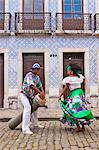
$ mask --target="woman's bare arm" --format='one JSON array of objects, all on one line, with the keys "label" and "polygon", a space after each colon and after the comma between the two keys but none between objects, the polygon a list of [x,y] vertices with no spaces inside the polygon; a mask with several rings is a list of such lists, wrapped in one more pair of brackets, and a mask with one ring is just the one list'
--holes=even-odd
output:
[{"label": "woman's bare arm", "polygon": [[64,94],[68,87],[68,85],[66,84],[61,93],[62,94],[60,94],[58,99],[60,100],[62,95]]}]

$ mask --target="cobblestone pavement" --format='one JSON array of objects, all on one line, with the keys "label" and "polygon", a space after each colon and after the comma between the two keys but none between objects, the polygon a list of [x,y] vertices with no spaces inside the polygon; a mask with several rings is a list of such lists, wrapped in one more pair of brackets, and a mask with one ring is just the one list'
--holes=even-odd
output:
[{"label": "cobblestone pavement", "polygon": [[21,131],[21,125],[20,125],[14,130],[10,130],[7,125],[7,122],[0,122],[0,150],[93,150],[99,150],[99,120],[98,120],[94,123],[95,124],[88,127],[89,126],[84,127],[86,128],[85,132],[80,132],[78,133],[74,131],[74,127],[70,128],[71,127],[65,127],[58,121],[41,121],[40,123],[44,125],[44,129],[34,129],[34,134],[32,135],[24,135]]}]

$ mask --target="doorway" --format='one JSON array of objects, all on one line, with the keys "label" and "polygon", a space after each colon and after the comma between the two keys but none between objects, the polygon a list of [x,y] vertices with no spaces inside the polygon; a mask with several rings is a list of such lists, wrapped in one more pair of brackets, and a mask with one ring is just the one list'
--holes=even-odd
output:
[{"label": "doorway", "polygon": [[[66,69],[66,65],[68,65],[70,63],[76,64],[81,68],[83,76],[84,74],[84,53],[83,52],[81,53],[67,53],[63,52],[63,77],[64,79],[67,75],[65,67]],[[64,97],[65,99],[70,93],[69,89],[65,92]],[[84,84],[83,82],[82,87],[82,89],[85,89]]]},{"label": "doorway", "polygon": [[26,73],[30,71],[29,70],[31,69],[32,64],[37,62],[38,63],[39,63],[41,67],[40,76],[41,81],[44,89],[45,91],[45,75],[44,71],[45,73],[44,67],[45,69],[44,64],[44,53],[23,53],[23,75],[24,77]]}]

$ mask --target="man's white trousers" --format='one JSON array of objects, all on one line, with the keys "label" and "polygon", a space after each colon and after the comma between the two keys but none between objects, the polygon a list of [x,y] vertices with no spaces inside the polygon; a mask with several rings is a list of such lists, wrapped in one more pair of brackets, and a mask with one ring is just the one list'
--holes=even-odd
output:
[{"label": "man's white trousers", "polygon": [[37,115],[37,111],[36,111],[31,114],[31,106],[28,99],[25,95],[26,94],[20,93],[20,97],[22,104],[24,108],[23,112],[22,125],[22,131],[26,131],[30,130],[29,126],[30,120],[31,117],[32,126],[35,127],[33,126],[38,126],[38,120]]}]

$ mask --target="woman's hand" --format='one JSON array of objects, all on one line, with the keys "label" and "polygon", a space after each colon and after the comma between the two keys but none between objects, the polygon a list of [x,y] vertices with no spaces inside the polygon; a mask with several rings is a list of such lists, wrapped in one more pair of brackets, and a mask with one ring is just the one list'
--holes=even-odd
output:
[{"label": "woman's hand", "polygon": [[61,96],[59,96],[58,99],[58,101],[61,101]]}]

